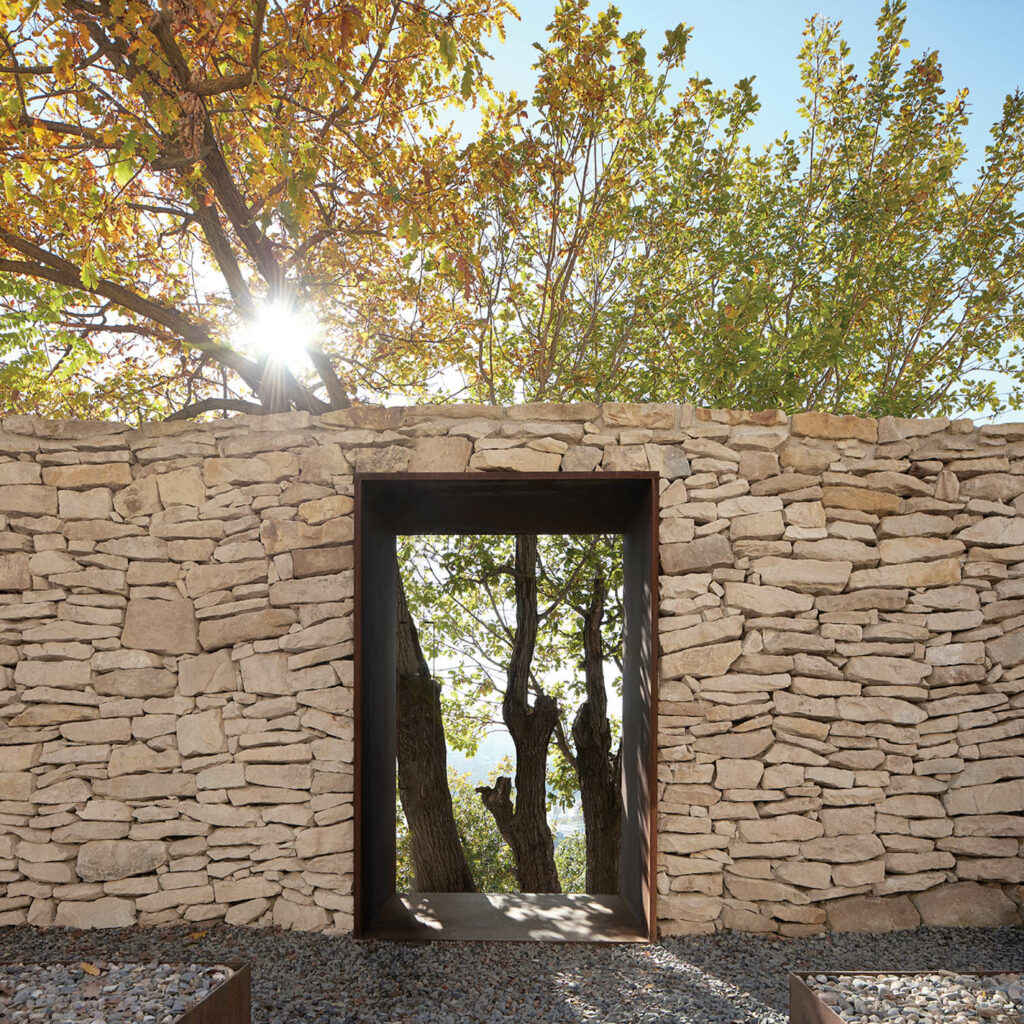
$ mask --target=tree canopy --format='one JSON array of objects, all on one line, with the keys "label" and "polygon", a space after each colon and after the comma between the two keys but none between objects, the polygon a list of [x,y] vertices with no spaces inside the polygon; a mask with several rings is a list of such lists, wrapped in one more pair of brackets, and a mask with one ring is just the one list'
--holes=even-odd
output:
[{"label": "tree canopy", "polygon": [[[715,406],[911,415],[1002,407],[1003,399],[983,370],[1020,380],[1024,271],[1024,96],[1008,95],[976,175],[966,164],[967,91],[946,92],[937,52],[906,57],[905,2],[884,0],[874,54],[858,74],[837,22],[812,17],[799,56],[803,129],[756,152],[744,141],[760,107],[750,78],[727,90],[683,69],[690,27],[671,28],[656,55],[648,54],[642,32],[623,32],[616,8],[592,16],[586,0],[559,1],[536,61],[531,100],[489,89],[483,45],[512,9],[502,0],[391,0],[372,3],[171,3],[160,9],[139,0],[4,0],[0,5],[0,150],[4,165],[0,215],[0,379],[9,409],[142,419],[174,412],[316,410],[387,398],[675,400]],[[247,348],[244,331],[268,305],[306,311],[320,326],[305,342],[308,365],[298,369]],[[481,128],[468,144],[451,128],[450,112],[467,101],[481,105]]]},{"label": "tree canopy", "polygon": [[[4,383],[11,406],[58,415],[86,413],[142,419],[175,411],[196,414],[212,404],[243,411],[345,407],[360,386],[374,393],[389,386],[409,352],[444,343],[444,312],[434,312],[437,268],[462,220],[465,167],[443,113],[486,91],[484,42],[511,9],[503,0],[392,0],[332,3],[254,0],[245,4],[170,0],[163,8],[142,0],[1,0],[0,5],[0,160],[4,166],[0,218],[0,299],[7,308],[0,344]],[[288,368],[246,348],[241,336],[269,303],[309,310],[321,327],[305,348],[311,367],[298,379]],[[433,263],[415,259],[414,243],[430,237]]]}]

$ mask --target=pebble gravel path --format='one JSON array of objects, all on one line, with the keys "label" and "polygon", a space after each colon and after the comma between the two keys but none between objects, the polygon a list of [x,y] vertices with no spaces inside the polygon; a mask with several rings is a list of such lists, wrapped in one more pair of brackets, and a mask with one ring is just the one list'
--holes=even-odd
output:
[{"label": "pebble gravel path", "polygon": [[1024,929],[924,929],[880,935],[841,935],[779,940],[733,932],[640,945],[524,944],[439,942],[424,944],[357,942],[350,937],[217,926],[198,934],[190,928],[78,931],[21,927],[0,928],[0,957],[196,961],[219,962],[239,958],[252,964],[253,1024],[597,1024],[788,1024],[788,975],[790,971],[897,970],[1019,971],[1024,965]]},{"label": "pebble gravel path", "polygon": [[821,975],[806,979],[813,991],[844,1020],[853,1024],[868,1024],[872,1022],[893,1022],[897,1024],[1024,1024],[1024,984],[1019,973],[1007,973],[983,977],[962,975],[951,970],[911,975],[849,975],[840,977]]},{"label": "pebble gravel path", "polygon": [[84,960],[78,963],[59,964],[15,963],[0,964],[0,1024],[145,1024],[171,1024],[203,999],[233,972],[226,965],[135,963]]}]

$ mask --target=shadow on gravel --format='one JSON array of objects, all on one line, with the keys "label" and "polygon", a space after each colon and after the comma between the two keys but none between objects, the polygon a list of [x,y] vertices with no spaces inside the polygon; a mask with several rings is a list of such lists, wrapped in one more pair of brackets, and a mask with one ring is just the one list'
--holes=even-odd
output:
[{"label": "shadow on gravel", "polygon": [[624,945],[457,943],[399,944],[355,941],[348,937],[215,926],[195,932],[192,926],[165,929],[81,931],[19,927],[0,928],[0,957],[196,961],[238,957],[253,965],[253,1024],[587,1024],[788,1024],[788,975],[791,970],[820,969],[1021,969],[1024,965],[1024,929],[924,929],[881,936],[841,935],[783,941],[729,932],[707,937],[668,940],[653,946]]}]

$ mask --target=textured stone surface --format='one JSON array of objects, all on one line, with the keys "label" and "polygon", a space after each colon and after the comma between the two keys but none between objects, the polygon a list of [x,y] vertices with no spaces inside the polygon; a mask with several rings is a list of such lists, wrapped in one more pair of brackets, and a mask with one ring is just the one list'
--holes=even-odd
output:
[{"label": "textured stone surface", "polygon": [[1024,888],[1024,727],[1021,723],[1024,653],[1024,427],[921,421],[656,406],[537,403],[514,407],[371,408],[145,426],[135,432],[17,417],[0,428],[0,812],[0,873],[18,920],[94,925],[216,920],[293,929],[352,928],[355,560],[353,472],[655,471],[659,476],[659,621],[650,646],[659,659],[657,912],[664,935],[735,927],[779,936],[849,928],[881,930],[924,924],[999,925],[1018,921]]},{"label": "textured stone surface", "polygon": [[140,598],[128,601],[122,638],[124,646],[161,654],[176,655],[195,653],[199,650],[195,612],[192,602],[184,599],[154,600]]},{"label": "textured stone surface", "polygon": [[86,842],[79,850],[76,865],[77,874],[85,881],[109,881],[153,872],[159,867],[167,863],[169,856],[166,843],[152,841],[110,840]]}]

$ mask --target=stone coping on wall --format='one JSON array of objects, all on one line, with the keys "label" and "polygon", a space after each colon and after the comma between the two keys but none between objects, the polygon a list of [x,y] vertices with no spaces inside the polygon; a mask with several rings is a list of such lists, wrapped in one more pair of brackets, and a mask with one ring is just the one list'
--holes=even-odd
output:
[{"label": "stone coping on wall", "polygon": [[353,473],[656,471],[661,476],[658,912],[662,935],[735,928],[781,934],[1020,922],[1024,870],[1024,425],[696,409],[688,405],[574,405],[359,407],[315,417],[302,413],[142,426],[10,416],[0,421],[0,924],[117,925],[217,920],[308,929],[352,928]]}]

